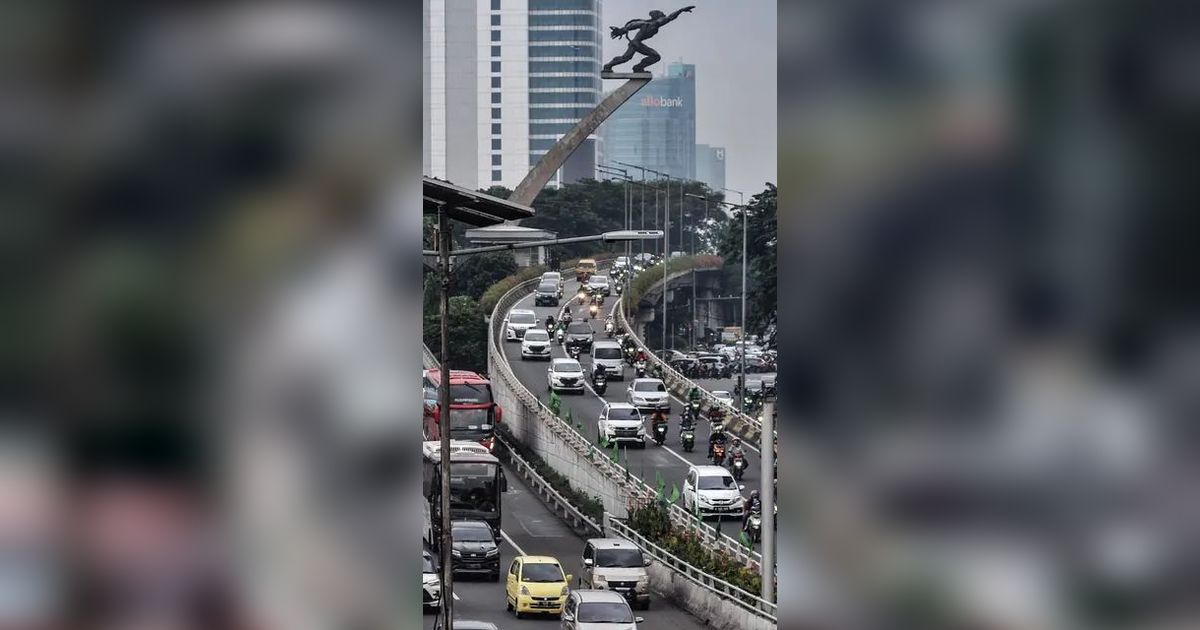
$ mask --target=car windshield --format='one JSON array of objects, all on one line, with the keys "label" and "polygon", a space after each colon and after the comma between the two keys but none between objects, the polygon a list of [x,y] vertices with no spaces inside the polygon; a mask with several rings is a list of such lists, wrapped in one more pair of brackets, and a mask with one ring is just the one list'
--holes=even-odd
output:
[{"label": "car windshield", "polygon": [[498,496],[496,491],[497,465],[493,463],[473,462],[453,462],[451,468],[451,509],[476,510],[486,512],[496,512]]},{"label": "car windshield", "polygon": [[620,407],[613,408],[610,408],[608,418],[611,420],[640,420],[640,417],[636,409]]},{"label": "car windshield", "polygon": [[716,391],[711,394],[716,398],[721,399],[731,399],[732,395],[726,391]]},{"label": "car windshield", "polygon": [[554,283],[543,283],[538,286],[537,291],[544,293],[557,293],[557,285]]},{"label": "car windshield", "polygon": [[572,334],[589,334],[593,332],[589,324],[586,322],[575,321],[568,325],[568,332]]},{"label": "car windshield", "polygon": [[634,390],[641,392],[665,392],[666,390],[664,384],[658,381],[639,381],[634,384]]},{"label": "car windshield", "polygon": [[577,621],[581,623],[619,623],[626,624],[634,622],[631,610],[628,604],[623,602],[592,602],[590,603],[581,603],[578,608]]},{"label": "car windshield", "polygon": [[593,359],[622,359],[622,354],[619,347],[609,346],[606,347],[602,346],[593,349]]},{"label": "car windshield", "polygon": [[456,435],[456,430],[477,431],[490,431],[492,427],[490,408],[480,408],[464,409],[451,407],[450,416],[450,427],[452,436]]},{"label": "car windshield", "polygon": [[494,538],[491,529],[485,525],[472,524],[470,525],[457,525],[452,528],[452,537],[454,541],[473,542],[493,542]]},{"label": "car windshield", "polygon": [[604,285],[608,285],[608,278],[604,276],[595,276],[590,279],[592,284]]},{"label": "car windshield", "polygon": [[602,567],[616,567],[625,568],[642,567],[644,563],[640,550],[631,548],[624,549],[602,549],[596,551],[596,565]]},{"label": "car windshield", "polygon": [[547,332],[539,329],[540,330],[531,330],[526,333],[525,338],[526,341],[548,341],[549,337]]},{"label": "car windshield", "polygon": [[561,278],[561,274],[557,272],[548,272],[542,275],[542,279],[548,281],[552,281],[557,283]]},{"label": "car windshield", "polygon": [[582,369],[579,363],[574,361],[565,361],[554,364],[554,370],[557,372],[581,372]]},{"label": "car windshield", "polygon": [[737,489],[736,483],[732,476],[727,475],[723,476],[704,476],[699,478],[698,484],[698,488],[702,490],[728,490]]},{"label": "car windshield", "polygon": [[529,582],[542,582],[551,583],[564,581],[564,575],[559,565],[547,563],[533,563],[524,565],[522,571],[522,581]]},{"label": "car windshield", "polygon": [[517,324],[534,324],[536,321],[536,316],[532,313],[511,313],[509,319],[510,323]]}]

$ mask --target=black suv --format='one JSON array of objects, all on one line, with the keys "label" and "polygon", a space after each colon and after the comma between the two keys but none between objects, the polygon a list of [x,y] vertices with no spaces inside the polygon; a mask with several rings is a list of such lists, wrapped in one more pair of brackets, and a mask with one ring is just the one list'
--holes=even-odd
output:
[{"label": "black suv", "polygon": [[558,288],[556,283],[552,282],[544,282],[539,285],[535,292],[535,306],[541,306],[545,305],[552,306],[559,306]]},{"label": "black suv", "polygon": [[590,353],[591,351],[595,332],[587,321],[574,321],[568,325],[566,334],[564,340],[564,346],[576,345],[581,346],[584,352]]},{"label": "black suv", "polygon": [[487,574],[492,582],[499,581],[500,569],[500,555],[493,530],[486,522],[465,520],[452,522],[452,569],[454,573],[466,573]]}]

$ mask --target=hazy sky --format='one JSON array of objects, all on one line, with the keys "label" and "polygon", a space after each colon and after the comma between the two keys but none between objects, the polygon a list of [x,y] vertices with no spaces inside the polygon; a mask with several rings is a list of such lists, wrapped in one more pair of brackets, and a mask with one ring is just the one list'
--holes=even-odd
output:
[{"label": "hazy sky", "polygon": [[[696,8],[665,27],[647,43],[662,55],[662,60],[649,68],[657,75],[662,74],[669,62],[680,61],[696,65],[697,120],[696,143],[726,147],[726,187],[746,192],[746,198],[764,188],[764,182],[776,183],[776,77],[777,39],[776,0],[683,0],[674,4],[645,0],[602,0],[602,14],[605,61],[625,51],[626,39],[613,40],[608,37],[608,26],[618,26],[635,17],[647,17],[652,8],[668,14],[692,3]],[[636,54],[634,59],[617,69],[628,71],[642,57]]]}]

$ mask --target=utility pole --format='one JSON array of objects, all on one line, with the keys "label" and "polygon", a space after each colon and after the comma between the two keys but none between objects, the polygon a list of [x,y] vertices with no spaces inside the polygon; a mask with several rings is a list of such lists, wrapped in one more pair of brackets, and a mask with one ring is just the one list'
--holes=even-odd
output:
[{"label": "utility pole", "polygon": [[762,430],[760,440],[762,489],[760,493],[762,505],[762,545],[761,550],[762,598],[770,602],[775,602],[775,529],[774,525],[775,513],[775,482],[774,416],[776,401],[773,394],[764,399]]},{"label": "utility pole", "polygon": [[453,578],[451,553],[452,549],[450,502],[451,457],[450,440],[450,374],[451,366],[449,354],[449,298],[451,278],[449,269],[451,232],[446,207],[438,211],[438,244],[441,273],[440,316],[441,357],[438,419],[440,442],[440,521],[439,554],[442,572],[441,586],[442,628],[451,628],[453,620]]}]

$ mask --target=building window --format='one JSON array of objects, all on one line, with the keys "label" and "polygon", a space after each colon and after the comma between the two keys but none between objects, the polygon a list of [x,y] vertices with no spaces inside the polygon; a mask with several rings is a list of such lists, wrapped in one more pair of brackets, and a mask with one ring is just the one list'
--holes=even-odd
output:
[{"label": "building window", "polygon": [[491,57],[501,57],[501,46],[491,46]]},{"label": "building window", "polygon": [[491,146],[492,150],[501,150],[501,139],[492,139]]},{"label": "building window", "polygon": [[529,30],[529,42],[541,41],[545,42],[562,41],[595,41],[597,37],[597,30],[586,30],[573,29],[571,30]]},{"label": "building window", "polygon": [[499,42],[501,38],[500,37],[500,31],[496,30],[492,30],[491,33],[491,41],[495,42]]},{"label": "building window", "polygon": [[496,11],[501,10],[501,0],[491,0],[491,10]]},{"label": "building window", "polygon": [[497,61],[491,61],[491,72],[496,73],[501,73],[501,62]]},{"label": "building window", "polygon": [[529,88],[575,88],[598,89],[598,78],[591,76],[579,76],[575,77],[529,77]]},{"label": "building window", "polygon": [[501,88],[501,77],[491,77],[491,88]]},{"label": "building window", "polygon": [[529,73],[536,73],[558,72],[591,73],[597,73],[599,69],[596,62],[590,61],[558,61],[548,62],[547,61],[529,61]]},{"label": "building window", "polygon": [[492,111],[491,118],[494,120],[501,118],[501,108],[492,108],[491,113]]},{"label": "building window", "polygon": [[490,15],[491,19],[491,25],[494,26],[499,26],[500,24],[500,15],[496,14]]},{"label": "building window", "polygon": [[569,14],[565,15],[557,14],[533,14],[528,17],[530,26],[595,26],[595,16],[586,14]]},{"label": "building window", "polygon": [[501,166],[501,158],[502,156],[498,154],[491,155],[491,160],[492,166]]},{"label": "building window", "polygon": [[491,170],[491,181],[496,182],[501,181],[501,170]]},{"label": "building window", "polygon": [[595,0],[529,0],[528,9],[532,11],[537,10],[596,10]]},{"label": "building window", "polygon": [[491,101],[493,104],[497,104],[501,103],[501,94],[498,92],[493,92],[491,95]]},{"label": "building window", "polygon": [[502,133],[501,130],[502,127],[500,123],[491,123],[491,133],[494,135],[499,135]]}]

